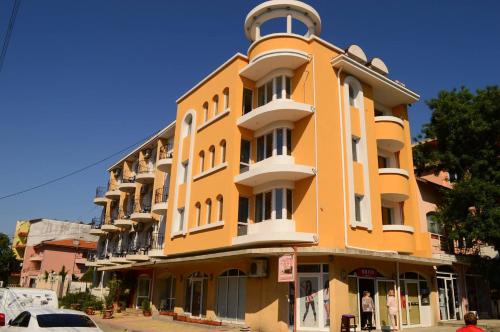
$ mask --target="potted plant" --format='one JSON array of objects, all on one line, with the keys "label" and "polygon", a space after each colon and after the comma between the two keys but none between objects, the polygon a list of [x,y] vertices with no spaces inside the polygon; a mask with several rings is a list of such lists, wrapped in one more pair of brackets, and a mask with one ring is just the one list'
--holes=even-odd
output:
[{"label": "potted plant", "polygon": [[152,315],[150,303],[148,299],[144,299],[141,306],[143,313],[144,316],[148,317]]},{"label": "potted plant", "polygon": [[103,318],[108,319],[112,318],[113,316],[113,304],[118,297],[120,292],[121,281],[116,278],[116,276],[114,276],[108,283],[108,289],[109,289],[108,293],[105,297],[104,299],[105,305],[103,316]]}]

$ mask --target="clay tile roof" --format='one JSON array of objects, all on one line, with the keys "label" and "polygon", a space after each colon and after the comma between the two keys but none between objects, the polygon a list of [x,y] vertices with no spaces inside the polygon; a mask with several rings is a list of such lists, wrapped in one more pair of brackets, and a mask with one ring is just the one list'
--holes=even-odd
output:
[{"label": "clay tile roof", "polygon": [[[76,247],[73,243],[74,239],[63,239],[59,240],[55,240],[45,241],[40,244],[42,245],[60,246],[65,247]],[[93,249],[95,250],[97,246],[97,242],[83,240],[79,240],[79,243],[78,248],[83,249]]]}]

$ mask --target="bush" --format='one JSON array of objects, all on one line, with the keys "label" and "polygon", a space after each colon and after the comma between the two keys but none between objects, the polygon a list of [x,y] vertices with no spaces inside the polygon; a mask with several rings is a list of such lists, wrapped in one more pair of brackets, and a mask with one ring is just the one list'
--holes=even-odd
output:
[{"label": "bush", "polygon": [[148,299],[144,299],[142,303],[142,307],[141,305],[143,311],[150,312],[151,310],[150,301]]},{"label": "bush", "polygon": [[81,309],[83,310],[87,308],[91,307],[97,310],[102,310],[102,301],[95,296],[87,292],[81,292],[77,293],[69,293],[60,300],[60,306],[64,306],[65,308],[69,308],[73,304],[79,304]]}]

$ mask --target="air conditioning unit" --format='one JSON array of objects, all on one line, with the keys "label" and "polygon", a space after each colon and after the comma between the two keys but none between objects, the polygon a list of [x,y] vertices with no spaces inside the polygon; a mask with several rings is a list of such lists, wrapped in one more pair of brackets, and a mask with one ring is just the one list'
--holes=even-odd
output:
[{"label": "air conditioning unit", "polygon": [[249,277],[266,277],[267,275],[268,261],[265,259],[256,259],[251,261]]}]

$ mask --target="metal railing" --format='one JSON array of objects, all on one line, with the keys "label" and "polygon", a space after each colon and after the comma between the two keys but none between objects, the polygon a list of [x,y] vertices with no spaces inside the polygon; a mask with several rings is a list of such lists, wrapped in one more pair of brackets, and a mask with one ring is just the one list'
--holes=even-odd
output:
[{"label": "metal railing", "polygon": [[159,159],[162,159],[173,158],[172,144],[168,144],[164,146],[161,146],[159,149]]},{"label": "metal railing", "polygon": [[134,212],[141,213],[150,213],[151,211],[151,203],[144,203],[142,198],[136,200],[134,206]]},{"label": "metal railing", "polygon": [[154,169],[154,164],[148,160],[143,160],[139,161],[137,173],[139,174],[152,173]]},{"label": "metal railing", "polygon": [[135,175],[126,175],[128,176],[123,175],[121,181],[121,183],[135,183]]},{"label": "metal railing", "polygon": [[155,250],[162,250],[164,247],[164,235],[159,233],[153,233],[152,235],[152,239],[151,248]]},{"label": "metal railing", "polygon": [[99,229],[103,223],[103,219],[100,217],[93,217],[91,223],[91,228],[94,229]]},{"label": "metal railing", "polygon": [[164,186],[155,190],[154,201],[155,204],[160,203],[166,202],[168,198],[169,187]]},{"label": "metal railing", "polygon": [[107,190],[107,187],[105,186],[98,186],[97,188],[96,186],[95,198],[99,198],[104,197],[105,194]]}]

